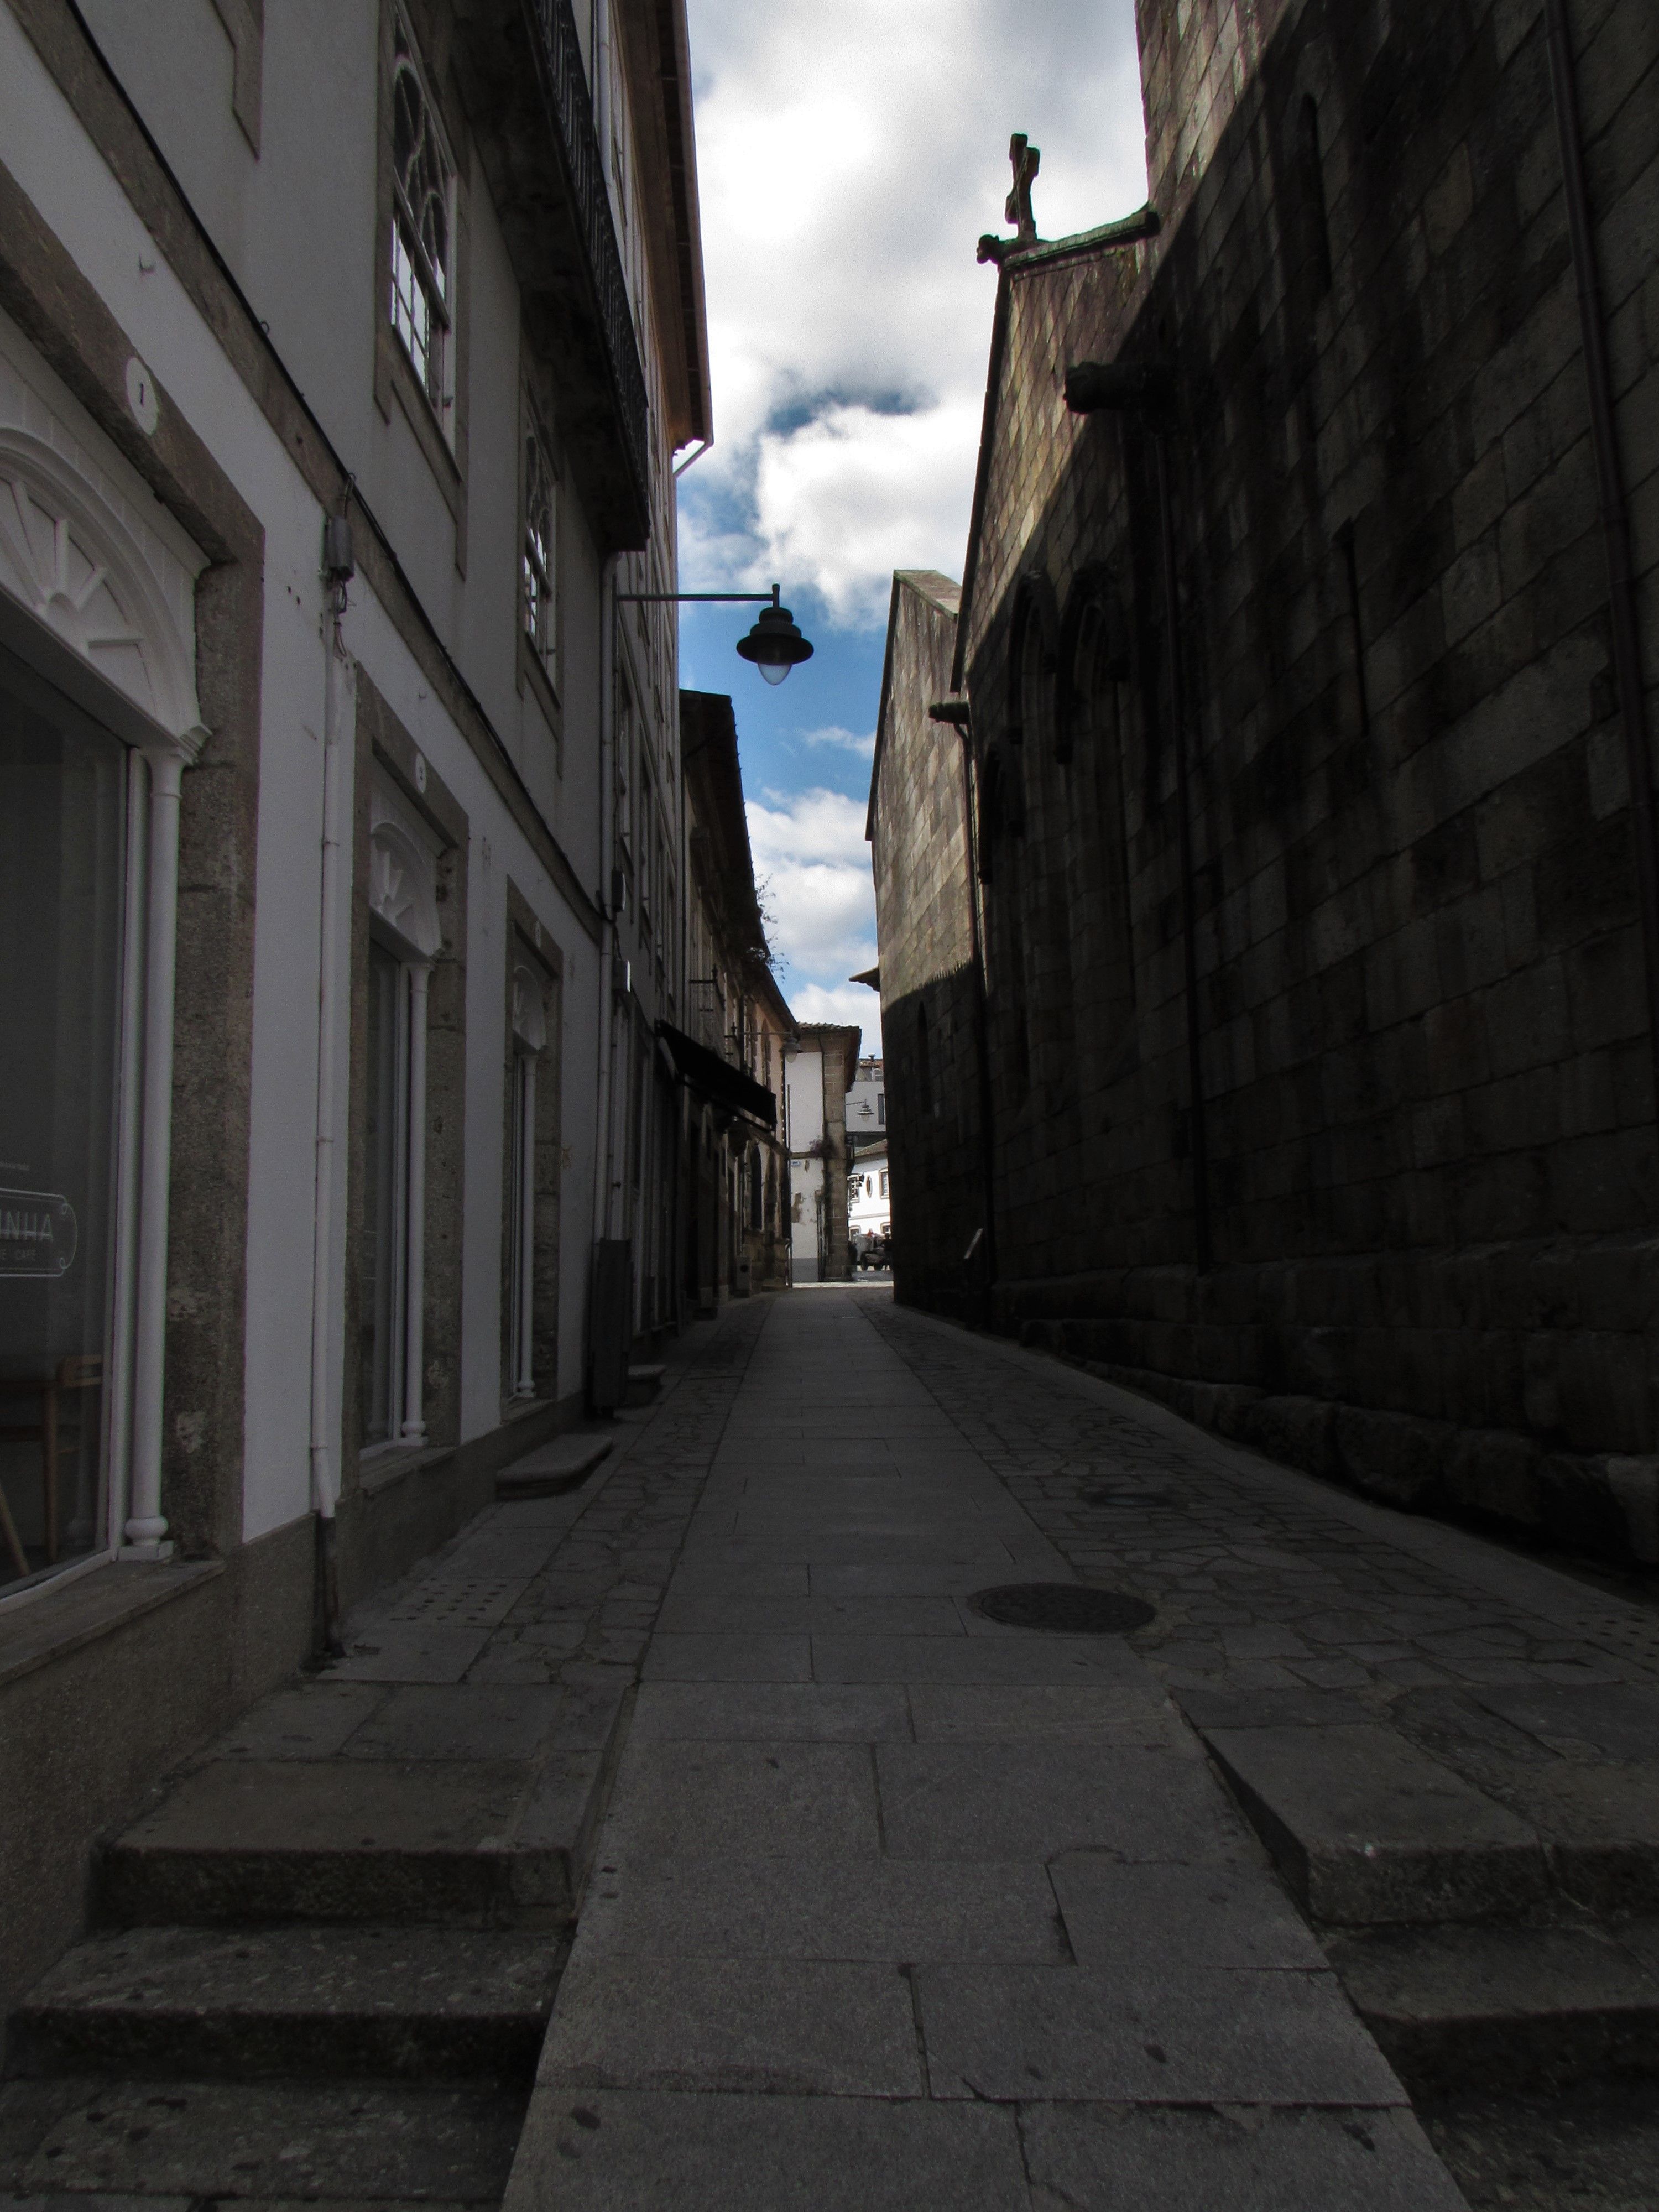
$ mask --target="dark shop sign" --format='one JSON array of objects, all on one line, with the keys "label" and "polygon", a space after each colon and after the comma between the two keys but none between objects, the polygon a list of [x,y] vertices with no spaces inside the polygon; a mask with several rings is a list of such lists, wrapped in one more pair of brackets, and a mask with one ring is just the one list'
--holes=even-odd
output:
[{"label": "dark shop sign", "polygon": [[77,1219],[70,1202],[62,1194],[0,1188],[0,1277],[62,1278],[75,1261],[78,1240]]}]

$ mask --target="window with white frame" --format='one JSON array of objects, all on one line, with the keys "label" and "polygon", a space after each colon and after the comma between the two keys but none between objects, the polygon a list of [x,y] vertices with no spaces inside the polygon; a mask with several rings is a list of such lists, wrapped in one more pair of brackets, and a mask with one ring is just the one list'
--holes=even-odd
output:
[{"label": "window with white frame", "polygon": [[408,25],[399,9],[395,18],[392,88],[392,208],[389,311],[392,325],[447,436],[453,434],[453,317],[455,167],[436,115]]},{"label": "window with white frame", "polygon": [[12,616],[0,662],[0,1605],[25,1601],[58,1577],[116,1555],[156,1559],[170,1553],[161,1492],[180,777],[204,739],[195,688],[194,585],[204,559],[115,452],[76,416],[69,395],[21,337],[0,322],[0,593]]},{"label": "window with white frame", "polygon": [[360,1237],[359,1381],[363,1448],[420,1444],[426,1438],[422,1409],[427,1024],[429,969],[441,944],[436,898],[436,842],[412,812],[378,779],[372,789],[369,881],[370,936],[368,1018],[365,1034],[367,1088]]},{"label": "window with white frame", "polygon": [[524,538],[521,556],[521,621],[530,647],[548,680],[556,687],[557,592],[557,489],[546,442],[533,418],[527,414],[524,445],[525,491]]},{"label": "window with white frame", "polygon": [[527,961],[516,962],[511,983],[512,1033],[508,1215],[508,1339],[509,1395],[524,1400],[536,1395],[534,1347],[534,1288],[538,1085],[538,1060],[546,1042],[545,1000],[542,982]]}]

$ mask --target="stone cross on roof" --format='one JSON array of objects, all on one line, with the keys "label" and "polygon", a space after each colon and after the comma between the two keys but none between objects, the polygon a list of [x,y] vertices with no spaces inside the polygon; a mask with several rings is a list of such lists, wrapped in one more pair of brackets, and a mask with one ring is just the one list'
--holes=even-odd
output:
[{"label": "stone cross on roof", "polygon": [[1011,137],[1009,156],[1013,173],[1012,187],[1005,205],[1005,220],[1015,226],[1019,244],[1035,243],[1037,236],[1031,202],[1031,187],[1040,168],[1040,149],[1030,145],[1026,134],[1016,133]]},{"label": "stone cross on roof", "polygon": [[1025,133],[1014,133],[1010,141],[1009,156],[1014,179],[1005,205],[1005,219],[1015,226],[1016,234],[1012,240],[986,234],[979,239],[976,258],[981,263],[989,260],[1000,264],[1006,256],[1039,243],[1031,203],[1031,187],[1040,168],[1040,149],[1030,145]]}]

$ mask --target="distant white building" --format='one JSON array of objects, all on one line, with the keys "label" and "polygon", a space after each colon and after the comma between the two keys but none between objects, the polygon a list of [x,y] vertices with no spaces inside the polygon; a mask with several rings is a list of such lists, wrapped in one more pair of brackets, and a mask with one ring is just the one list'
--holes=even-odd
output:
[{"label": "distant white building", "polygon": [[886,1236],[890,1231],[890,1172],[885,1141],[866,1152],[861,1149],[848,1171],[848,1215],[849,1241],[857,1245],[873,1236]]},{"label": "distant white building", "polygon": [[850,1273],[848,1239],[847,1179],[849,1152],[846,1119],[858,1058],[860,1030],[828,1024],[802,1024],[785,1048],[785,1107],[789,1175],[792,1282],[846,1281]]}]

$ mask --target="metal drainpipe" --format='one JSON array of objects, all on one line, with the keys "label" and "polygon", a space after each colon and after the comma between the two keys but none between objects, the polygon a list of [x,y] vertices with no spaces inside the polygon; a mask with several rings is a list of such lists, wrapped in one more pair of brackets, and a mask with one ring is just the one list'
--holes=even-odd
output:
[{"label": "metal drainpipe", "polygon": [[340,1101],[337,1036],[340,1016],[339,941],[349,885],[350,856],[349,841],[356,727],[356,667],[340,635],[348,578],[331,575],[325,623],[325,699],[312,1306],[310,1462],[316,1530],[319,1609],[323,1650],[332,1657],[343,1651],[338,1590],[336,1513],[341,1481],[337,1458],[340,1413],[332,1387],[332,1350],[336,1321],[334,1200]]},{"label": "metal drainpipe", "polygon": [[1545,19],[1564,191],[1578,304],[1601,526],[1608,576],[1612,653],[1630,787],[1639,920],[1644,949],[1650,1043],[1655,1062],[1656,1103],[1659,1104],[1659,851],[1656,848],[1655,802],[1628,519],[1613,410],[1613,390],[1586,180],[1574,61],[1565,0],[1545,0]]},{"label": "metal drainpipe", "polygon": [[1162,542],[1166,664],[1171,732],[1175,752],[1178,823],[1178,842],[1189,1095],[1189,1150],[1192,1164],[1195,1260],[1199,1273],[1207,1273],[1212,1260],[1207,1167],[1207,1135],[1202,1083],[1195,936],[1195,894],[1186,725],[1180,671],[1177,585],[1166,434],[1161,424],[1152,426]]}]

